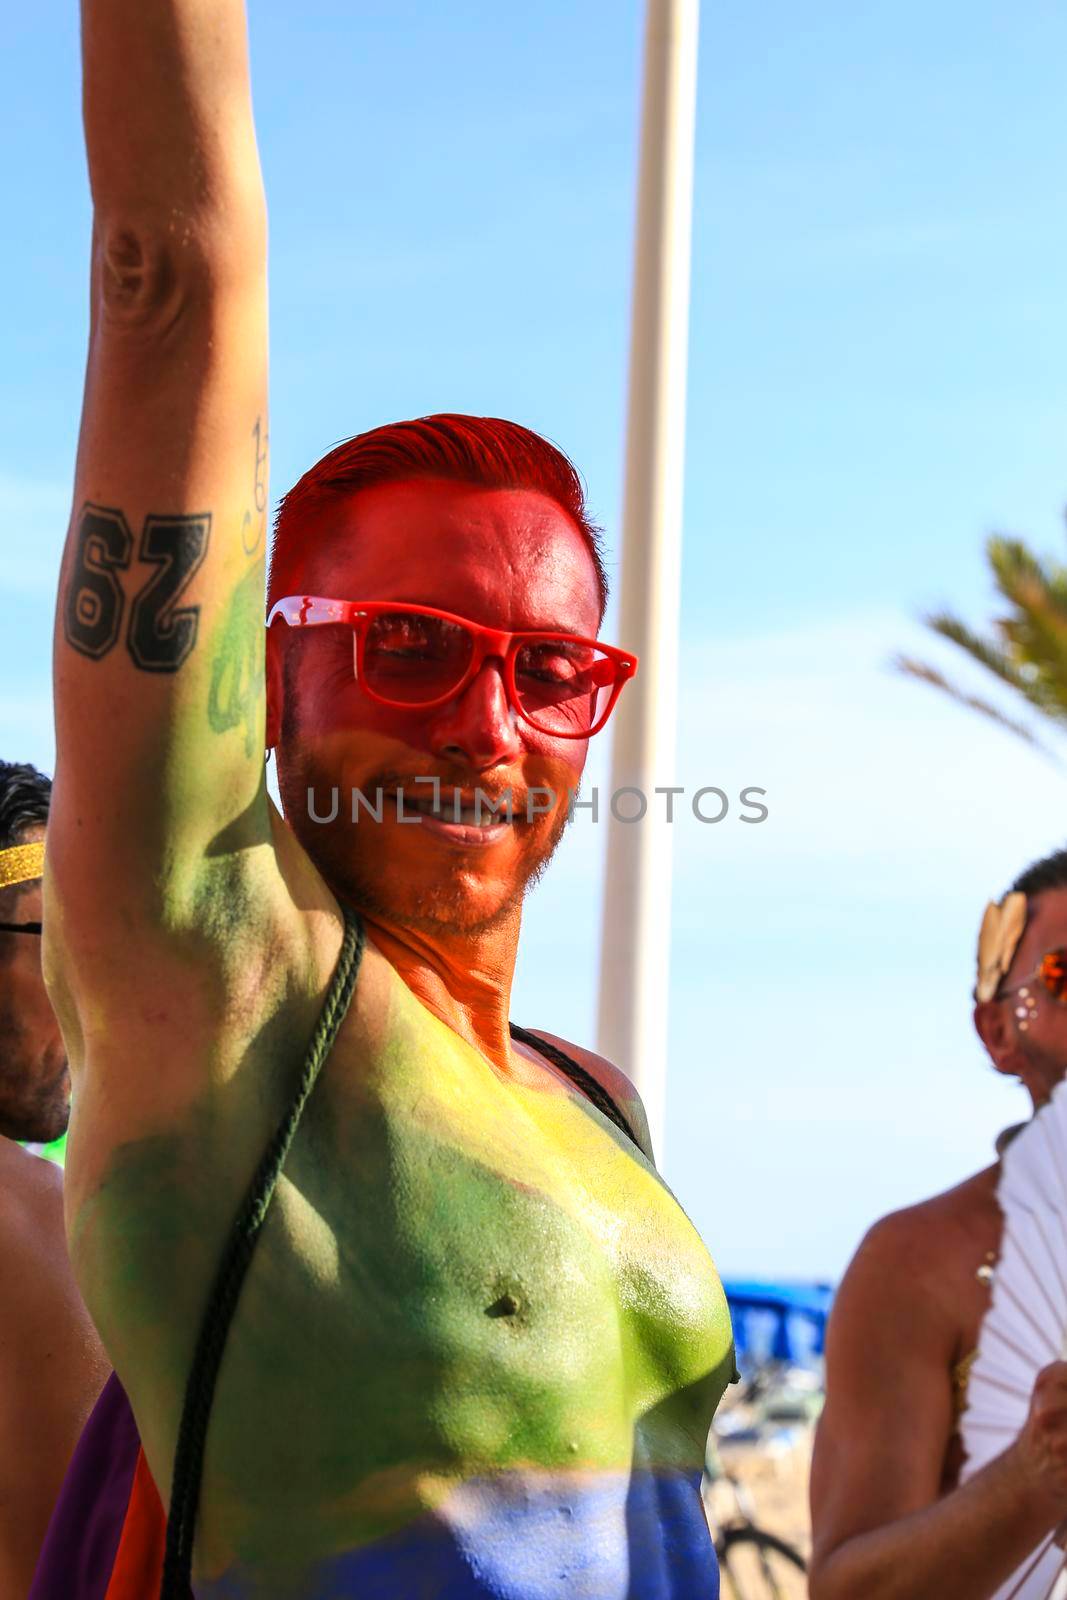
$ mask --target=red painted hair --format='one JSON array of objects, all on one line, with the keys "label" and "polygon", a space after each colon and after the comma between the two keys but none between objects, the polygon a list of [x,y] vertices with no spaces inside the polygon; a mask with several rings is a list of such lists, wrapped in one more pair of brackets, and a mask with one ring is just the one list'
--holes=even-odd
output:
[{"label": "red painted hair", "polygon": [[282,499],[276,518],[268,587],[268,607],[285,595],[301,592],[300,568],[309,545],[320,535],[322,508],[363,488],[419,477],[436,477],[492,489],[517,489],[539,492],[554,500],[574,521],[589,548],[596,574],[602,616],[607,597],[607,582],[601,550],[601,532],[587,514],[583,482],[569,458],[549,441],[527,428],[504,419],[453,414],[440,414],[379,427],[339,444],[310,469]]}]

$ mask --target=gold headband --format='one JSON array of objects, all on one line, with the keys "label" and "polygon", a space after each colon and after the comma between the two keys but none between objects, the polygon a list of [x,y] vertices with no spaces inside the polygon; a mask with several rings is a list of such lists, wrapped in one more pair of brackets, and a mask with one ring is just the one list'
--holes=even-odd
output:
[{"label": "gold headband", "polygon": [[43,875],[45,848],[44,841],[14,846],[0,851],[0,889],[14,885],[40,879]]},{"label": "gold headband", "polygon": [[1027,900],[1023,893],[1017,891],[1007,894],[1001,902],[990,902],[986,907],[979,936],[977,960],[977,979],[975,987],[975,999],[980,1002],[993,999],[1010,967],[1025,928],[1027,917]]}]

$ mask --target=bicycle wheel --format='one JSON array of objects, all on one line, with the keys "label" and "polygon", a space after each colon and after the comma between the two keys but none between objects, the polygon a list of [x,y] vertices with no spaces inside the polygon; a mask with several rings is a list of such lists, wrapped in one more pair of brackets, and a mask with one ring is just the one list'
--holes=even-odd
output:
[{"label": "bicycle wheel", "polygon": [[807,1565],[799,1552],[783,1540],[754,1526],[738,1526],[723,1530],[715,1542],[722,1583],[722,1600],[806,1600],[806,1586],[803,1580]]}]

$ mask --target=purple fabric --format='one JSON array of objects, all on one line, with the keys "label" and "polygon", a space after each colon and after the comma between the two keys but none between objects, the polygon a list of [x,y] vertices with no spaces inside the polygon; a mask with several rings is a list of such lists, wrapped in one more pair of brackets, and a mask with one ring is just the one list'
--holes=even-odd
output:
[{"label": "purple fabric", "polygon": [[140,1446],[138,1431],[124,1390],[112,1373],[94,1407],[73,1454],[46,1535],[28,1600],[105,1600],[129,1502]]}]

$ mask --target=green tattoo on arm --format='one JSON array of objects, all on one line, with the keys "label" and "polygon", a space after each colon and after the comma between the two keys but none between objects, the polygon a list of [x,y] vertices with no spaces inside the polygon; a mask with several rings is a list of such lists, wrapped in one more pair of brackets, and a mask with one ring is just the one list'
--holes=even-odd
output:
[{"label": "green tattoo on arm", "polygon": [[234,591],[227,616],[219,631],[213,663],[208,701],[208,720],[213,733],[222,734],[243,724],[245,732],[245,755],[252,757],[263,737],[258,721],[258,709],[265,692],[265,631],[263,623],[263,582],[261,565],[257,562],[250,568]]}]

